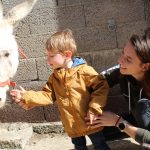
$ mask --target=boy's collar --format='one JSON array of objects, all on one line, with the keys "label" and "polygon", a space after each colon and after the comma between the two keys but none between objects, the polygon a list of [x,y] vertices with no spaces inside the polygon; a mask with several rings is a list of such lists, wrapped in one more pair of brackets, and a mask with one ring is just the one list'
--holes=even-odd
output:
[{"label": "boy's collar", "polygon": [[65,68],[67,69],[72,68],[73,61],[71,60],[69,61],[67,62],[69,63],[67,63]]}]

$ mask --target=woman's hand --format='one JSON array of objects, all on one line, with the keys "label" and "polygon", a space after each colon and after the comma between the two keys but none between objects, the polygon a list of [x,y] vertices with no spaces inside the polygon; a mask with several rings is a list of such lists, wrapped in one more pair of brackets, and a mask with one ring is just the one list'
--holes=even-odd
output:
[{"label": "woman's hand", "polygon": [[96,119],[92,121],[92,125],[90,122],[90,118],[88,116],[85,118],[87,125],[91,125],[92,128],[96,128],[102,126],[115,126],[116,123],[119,117],[119,116],[112,112],[108,111],[104,111],[102,114],[102,115],[97,116],[97,118]]}]

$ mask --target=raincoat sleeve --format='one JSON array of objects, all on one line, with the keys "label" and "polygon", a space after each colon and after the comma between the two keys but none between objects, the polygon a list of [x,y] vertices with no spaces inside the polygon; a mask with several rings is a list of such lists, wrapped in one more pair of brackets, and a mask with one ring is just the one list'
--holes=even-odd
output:
[{"label": "raincoat sleeve", "polygon": [[23,94],[22,99],[26,105],[27,104],[29,106],[41,106],[50,104],[54,104],[53,103],[55,100],[55,96],[54,91],[52,87],[52,78],[50,77],[48,81],[44,87],[43,87],[41,91],[31,91],[33,90],[27,91]]},{"label": "raincoat sleeve", "polygon": [[109,87],[107,82],[103,75],[102,74],[98,74],[92,67],[88,66],[88,67],[84,69],[84,73],[85,81],[87,85],[88,89],[90,89],[91,93],[89,105],[89,111],[87,112],[95,114],[100,114],[102,113],[102,109],[106,104],[107,96],[109,91]]}]

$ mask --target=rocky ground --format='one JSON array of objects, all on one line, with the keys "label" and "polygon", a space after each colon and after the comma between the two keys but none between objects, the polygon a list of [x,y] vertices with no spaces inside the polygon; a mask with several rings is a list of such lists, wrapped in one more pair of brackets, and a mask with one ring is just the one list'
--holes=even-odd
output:
[{"label": "rocky ground", "polygon": [[[60,122],[54,123],[36,123],[32,124],[26,123],[1,123],[0,126],[1,130],[0,133],[0,150],[73,150],[73,146],[71,142],[69,137],[64,133],[63,128]],[[107,142],[109,146],[112,150],[140,150],[144,149],[133,140],[130,138],[126,138],[119,140],[115,140],[109,141]],[[92,150],[91,141],[87,138],[87,143],[89,150]]]}]

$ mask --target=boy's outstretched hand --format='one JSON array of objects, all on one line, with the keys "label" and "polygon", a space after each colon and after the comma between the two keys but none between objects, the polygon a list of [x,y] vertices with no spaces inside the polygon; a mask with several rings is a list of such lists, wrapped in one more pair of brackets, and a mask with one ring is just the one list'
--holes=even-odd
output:
[{"label": "boy's outstretched hand", "polygon": [[22,96],[25,92],[25,89],[24,88],[20,86],[19,88],[21,89],[14,89],[10,91],[10,95],[11,95],[13,100],[17,103],[21,102]]},{"label": "boy's outstretched hand", "polygon": [[14,99],[14,102],[21,106],[23,109],[28,110],[34,107],[29,106],[22,101],[22,95],[27,91],[22,87],[20,86],[19,88],[21,89],[14,89],[10,91],[10,96],[11,94],[13,101]]}]

